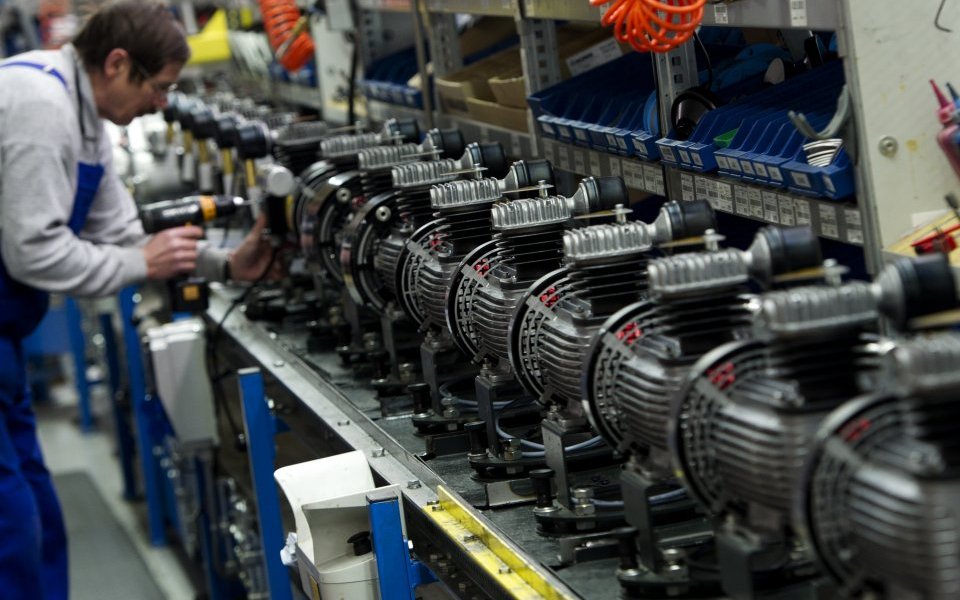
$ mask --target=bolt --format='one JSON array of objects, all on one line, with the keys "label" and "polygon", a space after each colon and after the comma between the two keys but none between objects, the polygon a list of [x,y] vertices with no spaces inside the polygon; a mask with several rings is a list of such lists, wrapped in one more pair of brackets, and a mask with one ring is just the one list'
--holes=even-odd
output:
[{"label": "bolt", "polygon": [[376,210],[375,215],[377,219],[382,222],[388,221],[392,217],[392,212],[389,207],[381,206]]},{"label": "bolt", "polygon": [[340,203],[344,204],[349,202],[352,195],[349,189],[345,188],[339,188],[336,192],[336,200]]},{"label": "bolt", "polygon": [[897,153],[899,145],[896,139],[891,136],[884,136],[879,143],[879,149],[882,155],[888,157],[892,157]]},{"label": "bolt", "polygon": [[680,548],[667,548],[662,551],[662,555],[667,568],[667,571],[671,573],[676,573],[684,569],[684,560],[686,556],[685,552]]},{"label": "bolt", "polygon": [[285,366],[285,362],[281,360],[276,360],[278,361],[274,361],[273,366],[278,368],[283,367]]},{"label": "bolt", "polygon": [[376,447],[378,448],[374,448],[371,452],[371,456],[375,458],[383,457],[387,454],[386,453],[385,449],[381,447]]},{"label": "bolt", "polygon": [[417,479],[407,480],[407,489],[417,489],[421,488],[422,484],[421,484],[420,480]]},{"label": "bolt", "polygon": [[509,566],[505,565],[501,565],[499,569],[499,574],[504,575],[512,573],[512,569]]},{"label": "bolt", "polygon": [[343,427],[343,426],[347,426],[351,423],[350,422],[349,420],[339,420],[338,422],[337,420],[337,425]]},{"label": "bolt", "polygon": [[574,512],[579,516],[588,516],[595,514],[595,507],[592,502],[594,492],[592,488],[582,487],[572,489],[572,498]]},{"label": "bolt", "polygon": [[521,441],[517,438],[512,438],[504,441],[504,447],[502,455],[503,460],[509,461],[520,460],[522,457]]},{"label": "bolt", "polygon": [[617,203],[614,208],[616,221],[617,224],[625,224],[627,221],[627,215],[631,212],[626,209],[622,203]]}]

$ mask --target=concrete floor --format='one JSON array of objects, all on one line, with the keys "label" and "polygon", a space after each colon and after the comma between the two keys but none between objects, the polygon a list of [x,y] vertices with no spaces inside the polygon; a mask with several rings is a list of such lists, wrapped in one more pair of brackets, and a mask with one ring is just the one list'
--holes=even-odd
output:
[{"label": "concrete floor", "polygon": [[[178,554],[173,547],[154,547],[150,544],[147,529],[145,507],[143,501],[129,502],[123,499],[122,479],[108,409],[108,400],[102,389],[95,389],[92,403],[98,426],[94,432],[84,434],[77,424],[78,413],[75,392],[71,385],[63,384],[52,387],[50,400],[36,406],[41,444],[49,470],[54,474],[79,471],[88,473],[114,515],[128,534],[162,592],[171,600],[195,599],[197,592],[185,566],[185,558]],[[109,587],[111,565],[104,564],[102,582]],[[71,600],[93,600],[96,596],[82,597],[74,593]],[[60,497],[62,504],[70,503],[70,498]]]}]

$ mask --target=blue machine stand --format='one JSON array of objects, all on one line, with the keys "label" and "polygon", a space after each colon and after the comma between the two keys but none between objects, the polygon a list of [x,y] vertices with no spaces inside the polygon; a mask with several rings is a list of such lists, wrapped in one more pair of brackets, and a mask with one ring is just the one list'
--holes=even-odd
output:
[{"label": "blue machine stand", "polygon": [[367,497],[372,542],[376,561],[381,600],[415,600],[415,590],[418,586],[436,581],[436,577],[418,560],[411,558],[409,545],[403,534],[399,499],[393,492],[371,493]]},{"label": "blue machine stand", "polygon": [[129,287],[120,292],[119,297],[125,349],[127,361],[129,389],[137,433],[137,445],[140,458],[147,504],[150,540],[154,546],[163,546],[167,544],[166,525],[166,503],[163,496],[162,475],[159,464],[157,446],[154,433],[157,410],[162,411],[158,401],[147,393],[140,337],[134,322],[134,312],[140,297],[135,287]]},{"label": "blue machine stand", "polygon": [[255,495],[261,541],[271,600],[293,600],[290,573],[280,560],[280,553],[285,544],[280,508],[279,496],[274,479],[276,452],[274,442],[275,435],[286,430],[286,426],[274,416],[265,396],[263,378],[259,368],[246,368],[238,371],[239,388],[243,410],[243,423]]}]

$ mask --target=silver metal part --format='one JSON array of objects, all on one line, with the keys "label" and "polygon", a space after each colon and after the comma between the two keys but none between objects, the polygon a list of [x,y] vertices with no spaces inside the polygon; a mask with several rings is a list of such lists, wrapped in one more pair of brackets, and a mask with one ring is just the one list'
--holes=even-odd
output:
[{"label": "silver metal part", "polygon": [[432,161],[418,162],[392,167],[393,186],[397,188],[407,188],[441,184],[455,180],[458,176],[449,174],[458,169],[458,161],[451,159],[441,159]]},{"label": "silver metal part", "polygon": [[653,242],[650,225],[640,222],[633,222],[624,224],[592,226],[568,232],[564,235],[564,254],[568,259],[583,260],[606,257],[613,255],[626,255],[638,252],[647,252],[652,246]]},{"label": "silver metal part", "polygon": [[734,249],[727,249],[714,252],[702,252],[675,256],[651,261],[648,267],[650,292],[654,296],[678,295],[712,287],[745,284],[749,280],[748,265],[744,252]]},{"label": "silver metal part", "polygon": [[384,169],[421,159],[421,147],[417,144],[403,144],[391,146],[380,146],[363,150],[359,153],[358,164],[360,169],[366,171],[376,169]]},{"label": "silver metal part", "polygon": [[876,322],[879,317],[876,298],[871,283],[853,282],[839,287],[814,286],[767,293],[762,297],[759,319],[761,326],[775,335],[785,337],[798,335],[809,336],[859,327]]},{"label": "silver metal part", "polygon": [[217,443],[218,437],[212,390],[205,366],[206,346],[205,329],[202,321],[196,317],[148,329],[146,333],[148,348],[151,354],[154,380],[158,395],[177,437],[184,445]]},{"label": "silver metal part", "polygon": [[500,231],[532,226],[567,222],[572,216],[569,198],[559,197],[549,197],[547,198],[521,199],[510,202],[497,203],[492,209],[491,216],[493,228]]},{"label": "silver metal part", "polygon": [[890,379],[903,389],[906,395],[953,389],[960,386],[960,338],[954,332],[936,335],[919,337],[900,343],[889,358],[891,362]]},{"label": "silver metal part", "polygon": [[431,206],[435,209],[463,206],[493,202],[502,197],[501,181],[494,179],[478,179],[476,180],[461,180],[435,186],[430,190]]},{"label": "silver metal part", "polygon": [[825,167],[831,165],[836,159],[840,151],[843,147],[843,140],[838,138],[829,138],[829,139],[813,141],[803,145],[803,149],[805,153],[808,164],[815,167]]},{"label": "silver metal part", "polygon": [[263,188],[269,196],[284,197],[293,194],[296,190],[297,185],[295,176],[290,170],[285,167],[278,165],[270,165],[262,174],[263,184]]},{"label": "silver metal part", "polygon": [[321,143],[321,156],[325,158],[333,158],[344,157],[357,154],[362,150],[376,146],[384,142],[381,135],[377,133],[365,133],[363,134],[341,135],[325,140]]}]

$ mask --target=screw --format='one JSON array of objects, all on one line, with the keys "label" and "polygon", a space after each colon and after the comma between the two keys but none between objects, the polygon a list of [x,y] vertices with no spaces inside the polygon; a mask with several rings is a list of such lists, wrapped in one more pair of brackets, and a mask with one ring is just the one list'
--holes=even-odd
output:
[{"label": "screw", "polygon": [[882,155],[888,157],[892,157],[897,153],[899,145],[896,139],[891,136],[884,136],[879,143],[879,149]]},{"label": "screw", "polygon": [[371,456],[375,458],[383,457],[387,454],[386,453],[385,449],[381,447],[376,447],[378,448],[374,448],[371,452]]},{"label": "screw", "polygon": [[336,197],[337,201],[344,204],[350,201],[352,195],[349,189],[345,188],[339,188],[336,192]]},{"label": "screw", "polygon": [[285,362],[281,360],[278,360],[273,363],[273,366],[278,368],[283,367],[285,366]]},{"label": "screw", "polygon": [[378,220],[382,222],[388,221],[392,217],[392,212],[389,208],[385,206],[381,206],[376,210],[375,215]]},{"label": "screw", "polygon": [[587,516],[595,513],[595,507],[592,502],[594,492],[592,488],[582,487],[572,489],[572,497],[574,512],[579,516]]},{"label": "screw", "polygon": [[337,420],[337,425],[343,427],[343,426],[347,426],[351,423],[350,422],[349,420],[339,420],[338,422]]},{"label": "screw", "polygon": [[509,566],[505,565],[501,565],[499,569],[499,573],[503,575],[507,574],[512,573],[512,569]]},{"label": "screw", "polygon": [[522,452],[521,441],[517,438],[512,438],[505,441],[502,456],[503,460],[509,461],[520,460],[522,457]]},{"label": "screw", "polygon": [[421,484],[420,480],[417,479],[407,480],[407,489],[417,489],[421,488],[422,484]]}]

